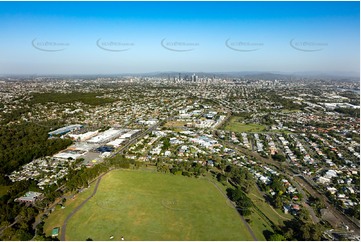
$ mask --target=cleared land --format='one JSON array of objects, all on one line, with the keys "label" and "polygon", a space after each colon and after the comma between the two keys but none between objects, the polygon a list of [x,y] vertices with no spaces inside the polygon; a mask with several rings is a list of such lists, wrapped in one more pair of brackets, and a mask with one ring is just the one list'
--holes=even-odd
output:
[{"label": "cleared land", "polygon": [[127,240],[253,240],[235,209],[229,205],[227,200],[223,196],[211,183],[206,180],[157,173],[134,171],[115,170],[103,177],[95,196],[86,203],[84,207],[73,216],[68,223],[66,240],[84,240],[88,238],[95,240],[109,240],[109,236],[114,236],[114,240],[120,240],[122,235]]},{"label": "cleared land", "polygon": [[265,130],[266,128],[266,126],[258,124],[248,124],[242,123],[242,117],[232,116],[229,120],[225,125],[223,129],[226,130],[240,133],[243,132],[261,132]]},{"label": "cleared land", "polygon": [[168,121],[164,126],[164,127],[171,128],[181,128],[185,127],[185,125],[189,122],[183,121]]}]

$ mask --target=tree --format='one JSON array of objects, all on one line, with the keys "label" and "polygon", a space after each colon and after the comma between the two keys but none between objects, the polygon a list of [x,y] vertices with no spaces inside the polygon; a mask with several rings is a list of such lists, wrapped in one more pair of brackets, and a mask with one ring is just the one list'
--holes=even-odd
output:
[{"label": "tree", "polygon": [[310,240],[311,238],[311,229],[309,225],[310,224],[306,224],[300,227],[300,233],[302,234],[300,234],[304,241],[305,240]]},{"label": "tree", "polygon": [[294,239],[294,232],[292,228],[287,228],[286,233],[285,231],[284,236],[287,240],[291,240]]},{"label": "tree", "polygon": [[164,138],[163,145],[163,149],[166,150],[170,147],[170,139],[171,138],[168,137]]},{"label": "tree", "polygon": [[20,211],[19,215],[21,219],[22,220],[26,222],[28,222],[33,219],[36,215],[37,214],[35,208],[31,207],[22,207],[21,211]]},{"label": "tree", "polygon": [[303,207],[299,212],[298,218],[300,218],[298,219],[305,223],[309,221],[310,220],[310,216],[309,211],[305,208]]},{"label": "tree", "polygon": [[274,176],[273,175],[272,180],[273,180],[270,186],[275,192],[285,192],[286,190],[282,182],[280,177]]},{"label": "tree", "polygon": [[36,234],[38,235],[34,235],[36,236],[32,239],[35,241],[47,241],[49,240],[45,237],[47,236]]},{"label": "tree", "polygon": [[232,172],[233,168],[233,166],[231,165],[227,165],[225,169],[225,172],[229,173]]},{"label": "tree", "polygon": [[227,181],[227,177],[224,175],[220,173],[218,173],[217,176],[217,180],[220,182],[226,182]]},{"label": "tree", "polygon": [[251,214],[251,208],[253,205],[252,201],[247,196],[242,189],[238,187],[239,188],[234,189],[228,188],[227,190],[227,194],[231,200],[235,202],[238,208],[239,208],[242,215],[246,216]]},{"label": "tree", "polygon": [[274,204],[275,208],[281,208],[283,205],[282,199],[280,195],[277,193],[275,198],[274,200]]},{"label": "tree", "polygon": [[277,233],[272,235],[271,235],[269,239],[267,240],[272,241],[284,241],[287,239],[282,235]]},{"label": "tree", "polygon": [[286,160],[286,157],[282,155],[277,153],[277,154],[272,155],[272,157],[273,159],[278,161],[283,162]]},{"label": "tree", "polygon": [[1,238],[3,240],[11,240],[14,235],[16,231],[16,230],[11,227],[7,227],[7,228],[3,230]]}]

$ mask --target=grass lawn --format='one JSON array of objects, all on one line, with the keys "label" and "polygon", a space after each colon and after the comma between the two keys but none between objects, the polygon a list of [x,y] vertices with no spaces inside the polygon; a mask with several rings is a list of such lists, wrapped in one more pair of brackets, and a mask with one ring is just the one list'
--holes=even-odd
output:
[{"label": "grass lawn", "polygon": [[266,130],[266,126],[265,125],[257,124],[246,124],[242,123],[242,117],[232,116],[226,124],[223,129],[226,130],[240,133],[243,132],[261,132]]},{"label": "grass lawn", "polygon": [[176,128],[183,127],[181,128],[185,127],[185,125],[189,122],[183,121],[169,121],[163,125],[165,126],[163,127],[172,128]]},{"label": "grass lawn", "polygon": [[92,183],[89,188],[80,193],[76,195],[75,199],[70,198],[64,203],[65,207],[66,208],[62,209],[57,206],[55,208],[54,213],[53,211],[45,221],[44,227],[44,231],[47,236],[51,236],[51,232],[54,227],[61,227],[66,217],[78,206],[91,194],[94,188],[95,184],[96,183]]},{"label": "grass lawn", "polygon": [[285,221],[290,220],[294,217],[289,214],[285,214],[279,209],[275,209],[268,204],[262,196],[259,190],[255,187],[253,187],[248,195],[248,197],[252,200],[254,204],[260,211],[260,212],[253,208],[253,213],[249,216],[245,217],[251,219],[250,225],[256,236],[261,240],[267,240],[264,236],[264,232],[268,230],[268,231],[273,232],[273,230],[271,226],[271,222],[276,225],[283,226]]},{"label": "grass lawn", "polygon": [[266,241],[266,239],[264,235],[264,232],[267,231],[274,232],[270,224],[266,222],[264,218],[261,216],[255,211],[250,215],[249,216],[245,216],[245,219],[250,219],[251,221],[249,224],[254,233],[258,240],[262,241]]},{"label": "grass lawn", "polygon": [[249,196],[257,207],[261,210],[264,215],[271,220],[274,224],[283,226],[283,222],[294,218],[291,214],[287,214],[283,213],[284,212],[279,209],[275,209],[269,204],[268,204],[262,196],[261,192],[259,191],[257,187],[253,187],[251,191],[250,192]]},{"label": "grass lawn", "polygon": [[[234,208],[229,205],[227,201],[214,185],[205,179],[199,179],[149,172],[122,170],[115,170],[104,176],[101,181],[96,195],[87,202],[68,222],[66,240],[84,240],[88,238],[95,240],[108,240],[112,234],[115,240],[120,240],[122,235],[127,240],[253,240]],[[55,227],[54,223],[49,227]]]},{"label": "grass lawn", "polygon": [[289,220],[290,220],[294,217],[292,215],[288,214],[284,214],[281,210],[277,209],[277,210],[272,207],[262,199],[262,201],[251,194],[255,194],[253,193],[251,193],[249,196],[261,212],[270,220],[274,223],[274,224],[283,226],[284,225],[283,222]]}]

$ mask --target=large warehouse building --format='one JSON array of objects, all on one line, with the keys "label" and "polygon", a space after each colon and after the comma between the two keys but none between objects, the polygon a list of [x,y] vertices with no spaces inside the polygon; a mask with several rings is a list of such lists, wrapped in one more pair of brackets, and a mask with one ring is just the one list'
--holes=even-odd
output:
[{"label": "large warehouse building", "polygon": [[74,130],[79,129],[84,126],[79,124],[73,124],[75,125],[71,125],[64,127],[58,129],[50,132],[48,134],[49,136],[62,135],[66,134],[67,133]]},{"label": "large warehouse building", "polygon": [[103,143],[108,142],[118,137],[123,133],[127,131],[128,130],[120,130],[112,129],[112,128],[110,129],[105,131],[101,133],[100,133],[96,136],[87,141],[89,143]]}]

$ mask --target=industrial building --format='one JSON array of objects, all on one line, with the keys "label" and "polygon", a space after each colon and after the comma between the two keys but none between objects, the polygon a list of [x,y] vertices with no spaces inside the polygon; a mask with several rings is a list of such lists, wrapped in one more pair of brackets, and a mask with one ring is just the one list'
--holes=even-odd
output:
[{"label": "industrial building", "polygon": [[79,124],[73,124],[75,125],[71,125],[64,127],[58,129],[50,132],[47,134],[51,137],[52,136],[59,135],[63,135],[69,132],[82,128],[83,126]]},{"label": "industrial building", "polygon": [[97,135],[98,133],[98,131],[90,131],[92,132],[87,132],[83,134],[69,134],[68,136],[72,139],[76,141],[80,141],[81,142],[85,141]]},{"label": "industrial building", "polygon": [[130,131],[120,136],[121,139],[129,139],[134,137],[140,130],[130,130]]},{"label": "industrial building", "polygon": [[107,143],[106,145],[108,145],[112,146],[116,148],[120,146],[125,140],[126,139],[119,138],[117,139],[116,139],[112,141]]},{"label": "industrial building", "polygon": [[108,142],[118,137],[123,133],[127,131],[123,130],[119,130],[113,129],[112,128],[110,129],[105,131],[101,133],[100,133],[96,136],[87,141],[89,143],[103,143]]},{"label": "industrial building", "polygon": [[59,159],[64,159],[66,160],[70,158],[74,160],[75,160],[86,153],[88,151],[72,149],[68,149],[54,155],[53,157]]}]

